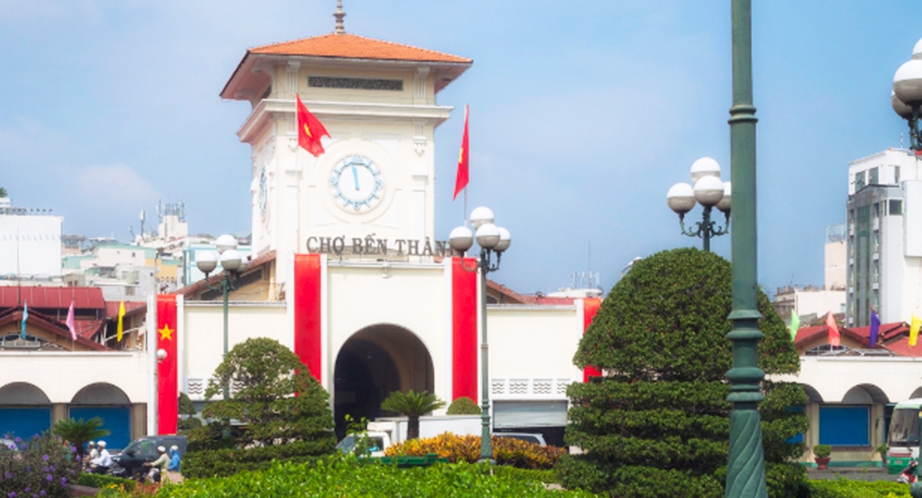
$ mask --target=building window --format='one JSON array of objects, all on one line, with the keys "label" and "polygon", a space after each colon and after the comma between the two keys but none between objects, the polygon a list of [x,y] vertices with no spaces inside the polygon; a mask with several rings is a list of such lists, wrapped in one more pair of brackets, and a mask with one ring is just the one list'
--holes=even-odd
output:
[{"label": "building window", "polygon": [[869,174],[868,183],[871,185],[875,185],[879,184],[879,167],[874,167],[869,170]]},{"label": "building window", "polygon": [[899,185],[900,181],[900,166],[893,166],[894,176],[894,183]]},{"label": "building window", "polygon": [[873,206],[873,216],[878,219],[881,215],[880,209],[882,204],[878,203],[874,203]]},{"label": "building window", "polygon": [[902,200],[889,200],[889,215],[902,215]]},{"label": "building window", "polygon": [[868,446],[870,442],[869,406],[840,406],[831,405],[819,407],[819,443],[835,446]]},{"label": "building window", "polygon": [[857,191],[861,189],[865,186],[865,173],[863,172],[859,172],[855,174],[855,190]]}]

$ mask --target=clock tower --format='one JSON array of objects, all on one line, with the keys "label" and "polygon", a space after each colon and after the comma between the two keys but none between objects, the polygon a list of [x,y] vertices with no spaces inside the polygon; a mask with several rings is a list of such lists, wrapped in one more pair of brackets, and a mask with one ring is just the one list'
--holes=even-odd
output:
[{"label": "clock tower", "polygon": [[[252,241],[255,255],[276,251],[276,283],[285,282],[292,253],[316,252],[331,241],[352,245],[354,240],[434,241],[434,129],[449,118],[451,107],[436,105],[436,94],[473,64],[471,59],[345,33],[342,21],[345,15],[339,8],[335,31],[330,34],[249,49],[219,95],[226,99],[249,101],[252,111],[237,133],[239,138],[252,146]],[[323,124],[331,136],[323,140],[325,152],[316,158],[297,145],[296,95]],[[415,257],[377,243],[374,251],[342,251],[335,257],[377,260]]]}]

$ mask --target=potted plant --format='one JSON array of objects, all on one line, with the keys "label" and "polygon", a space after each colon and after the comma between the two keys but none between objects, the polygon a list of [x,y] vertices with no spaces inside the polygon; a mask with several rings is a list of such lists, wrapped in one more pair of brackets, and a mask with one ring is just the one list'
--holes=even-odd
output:
[{"label": "potted plant", "polygon": [[815,456],[815,461],[819,470],[825,470],[828,468],[828,464],[831,459],[830,457],[831,451],[831,446],[824,444],[819,444],[813,447],[813,452]]},{"label": "potted plant", "polygon": [[887,456],[888,448],[887,444],[881,444],[874,450],[879,454],[881,458],[883,468],[886,468],[887,464]]}]

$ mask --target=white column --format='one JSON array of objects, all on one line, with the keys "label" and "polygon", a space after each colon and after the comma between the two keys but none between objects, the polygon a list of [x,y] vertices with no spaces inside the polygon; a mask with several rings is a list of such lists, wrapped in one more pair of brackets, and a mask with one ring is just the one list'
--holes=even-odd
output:
[{"label": "white column", "polygon": [[146,331],[146,339],[149,373],[149,392],[147,408],[147,434],[157,434],[158,427],[157,374],[157,359],[156,350],[157,320],[156,295],[155,293],[148,296],[148,301]]}]

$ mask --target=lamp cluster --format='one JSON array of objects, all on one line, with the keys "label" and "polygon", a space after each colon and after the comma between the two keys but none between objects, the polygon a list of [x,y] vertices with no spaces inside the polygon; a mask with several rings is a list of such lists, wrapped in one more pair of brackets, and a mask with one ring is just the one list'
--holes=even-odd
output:
[{"label": "lamp cluster", "polygon": [[[709,251],[709,242],[711,237],[723,235],[729,232],[729,227],[731,207],[731,182],[721,182],[720,175],[720,167],[717,161],[709,157],[702,157],[693,163],[690,170],[690,176],[694,185],[682,182],[674,185],[667,191],[667,203],[670,208],[679,215],[682,233],[688,236],[701,237],[704,242],[704,250]],[[686,230],[684,223],[684,216],[695,207],[696,203],[703,207],[703,214],[702,221],[696,223],[697,228],[693,231]],[[725,226],[721,228],[715,227],[715,222],[710,220],[710,212],[715,207],[725,214]]]},{"label": "lamp cluster", "polygon": [[920,106],[922,108],[922,38],[914,46],[911,59],[900,66],[897,70],[893,78],[891,97],[891,104],[893,109],[897,114],[908,122],[910,139],[910,149],[919,152],[922,148],[922,136],[919,129]]},{"label": "lamp cluster", "polygon": [[482,206],[474,209],[471,214],[470,222],[476,234],[465,226],[456,227],[449,234],[449,244],[451,248],[463,254],[472,247],[475,238],[480,247],[488,251],[494,251],[499,255],[508,248],[511,243],[511,237],[509,231],[494,224],[494,215],[491,209]]},{"label": "lamp cluster", "polygon": [[215,241],[215,251],[206,251],[196,255],[196,265],[206,276],[216,269],[218,261],[224,271],[235,273],[243,273],[247,268],[248,262],[237,249],[237,238],[229,234],[225,234],[218,237]]}]

